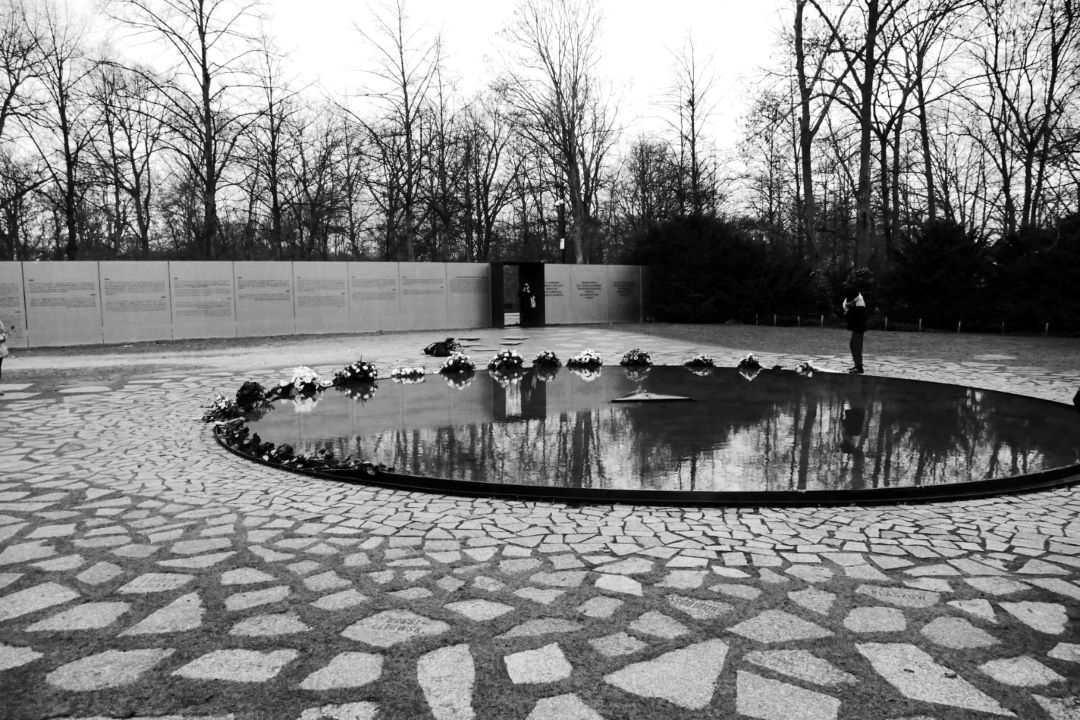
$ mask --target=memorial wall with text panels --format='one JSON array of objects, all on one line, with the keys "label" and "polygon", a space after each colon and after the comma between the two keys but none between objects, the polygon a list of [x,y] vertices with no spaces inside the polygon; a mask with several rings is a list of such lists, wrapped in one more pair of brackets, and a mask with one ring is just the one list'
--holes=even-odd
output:
[{"label": "memorial wall with text panels", "polygon": [[232,262],[198,261],[169,261],[169,269],[174,339],[236,337],[236,328],[233,266]]},{"label": "memorial wall with text panels", "polygon": [[449,263],[445,265],[447,294],[447,318],[446,327],[451,328],[468,328],[489,327],[491,323],[491,282],[490,265],[486,263]]},{"label": "memorial wall with text panels", "polygon": [[430,263],[424,262],[406,263],[399,263],[401,310],[401,322],[400,329],[407,330],[436,329],[447,329],[447,319],[446,265],[442,263]]},{"label": "memorial wall with text panels", "polygon": [[291,262],[255,261],[237,261],[232,263],[235,293],[236,317],[236,336],[241,337],[255,337],[293,334],[296,330],[294,318],[293,271]]},{"label": "memorial wall with text panels", "polygon": [[103,342],[110,343],[168,340],[173,339],[169,286],[168,264],[160,261],[102,261],[97,264],[102,302]]},{"label": "memorial wall with text panels", "polygon": [[8,346],[12,348],[24,348],[28,346],[22,263],[17,262],[0,262],[0,319],[5,327]]},{"label": "memorial wall with text panels", "polygon": [[549,325],[567,324],[571,322],[570,307],[570,265],[561,264],[557,265],[544,265],[545,322]]},{"label": "memorial wall with text panels", "polygon": [[65,261],[67,262],[23,263],[24,288],[28,341],[31,347],[95,344],[103,343],[102,316],[98,270],[98,263],[91,261]]},{"label": "memorial wall with text panels", "polygon": [[608,276],[607,289],[607,312],[610,322],[640,322],[642,318],[642,291],[641,270],[640,266],[622,265],[611,265],[606,267]]},{"label": "memorial wall with text panels", "polygon": [[323,261],[295,261],[293,267],[295,298],[295,333],[302,334],[344,333],[349,331],[349,309],[347,263]]},{"label": "memorial wall with text panels", "polygon": [[385,330],[398,330],[401,326],[401,315],[399,285],[399,264],[395,262],[347,262],[347,269],[349,288],[349,304],[350,330],[356,332],[371,332]]},{"label": "memorial wall with text panels", "polygon": [[609,323],[607,295],[608,279],[607,267],[600,265],[572,265],[570,271],[570,306],[569,315],[571,323]]}]

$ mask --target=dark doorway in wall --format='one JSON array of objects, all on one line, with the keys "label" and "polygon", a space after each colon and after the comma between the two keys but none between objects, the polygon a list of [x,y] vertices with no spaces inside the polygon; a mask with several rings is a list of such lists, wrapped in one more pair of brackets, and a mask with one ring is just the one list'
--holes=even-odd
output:
[{"label": "dark doorway in wall", "polygon": [[[544,292],[544,265],[540,262],[500,262],[491,264],[491,292],[492,326],[497,328],[510,327],[536,327],[545,325]],[[528,285],[529,295],[522,293]],[[528,301],[529,296],[535,303],[535,307]]]}]

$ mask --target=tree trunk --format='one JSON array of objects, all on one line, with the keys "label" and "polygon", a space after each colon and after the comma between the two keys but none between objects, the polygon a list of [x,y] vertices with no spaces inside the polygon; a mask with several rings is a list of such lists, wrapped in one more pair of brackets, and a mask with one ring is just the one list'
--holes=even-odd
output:
[{"label": "tree trunk", "polygon": [[860,260],[865,262],[865,258],[860,255],[860,251],[868,252],[873,238],[874,223],[872,210],[871,175],[872,131],[872,113],[874,97],[874,81],[877,63],[876,50],[880,9],[878,0],[869,0],[867,8],[867,28],[864,53],[863,80],[859,83],[860,95],[860,160],[857,193],[856,238],[853,265],[858,267]]}]

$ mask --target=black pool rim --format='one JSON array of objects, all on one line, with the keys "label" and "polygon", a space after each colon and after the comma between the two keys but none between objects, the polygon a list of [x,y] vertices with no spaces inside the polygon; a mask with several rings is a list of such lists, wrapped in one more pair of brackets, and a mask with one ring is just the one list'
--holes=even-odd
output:
[{"label": "black pool rim", "polygon": [[[483,483],[405,474],[371,468],[368,472],[357,470],[312,470],[280,465],[228,444],[221,436],[225,426],[218,424],[213,430],[216,441],[228,451],[251,462],[306,476],[348,484],[445,495],[550,502],[577,505],[638,505],[703,507],[791,507],[892,505],[967,500],[1034,492],[1067,487],[1080,482],[1080,462],[1037,472],[992,479],[934,485],[854,490],[709,492],[587,488],[564,488],[503,483]],[[1005,391],[992,391],[1070,407],[1068,404]],[[934,381],[906,380],[925,384],[968,387]]]}]

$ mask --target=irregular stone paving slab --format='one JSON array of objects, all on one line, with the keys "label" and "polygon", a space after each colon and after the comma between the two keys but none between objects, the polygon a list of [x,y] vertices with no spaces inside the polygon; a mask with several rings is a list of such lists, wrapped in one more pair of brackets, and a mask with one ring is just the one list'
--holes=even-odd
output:
[{"label": "irregular stone paving slab", "polygon": [[546,589],[531,587],[526,587],[515,591],[513,595],[544,605],[549,605],[560,597],[565,594],[566,590],[552,589]]},{"label": "irregular stone paving slab", "polygon": [[787,568],[786,572],[792,576],[813,584],[827,581],[833,577],[833,573],[829,568],[821,566],[803,565],[798,565]]},{"label": "irregular stone paving slab", "polygon": [[1048,634],[1057,635],[1063,633],[1068,618],[1066,609],[1063,605],[1055,603],[1031,602],[1000,602],[1001,607],[1016,618],[1036,631]]},{"label": "irregular stone paving slab", "polygon": [[197,539],[181,541],[174,543],[170,549],[171,553],[184,555],[195,555],[231,547],[232,543],[230,539],[226,538],[212,538],[208,539]]},{"label": "irregular stone paving slab", "polygon": [[730,628],[730,632],[761,642],[768,643],[822,638],[832,636],[832,632],[816,624],[780,610],[767,610],[752,618]]},{"label": "irregular stone paving slab", "polygon": [[636,632],[666,639],[672,639],[686,634],[690,631],[685,625],[664,614],[654,611],[649,611],[630,624],[629,628]]},{"label": "irregular stone paving slab", "polygon": [[607,657],[615,657],[633,653],[649,646],[647,644],[623,632],[602,637],[590,639],[589,642],[597,652]]},{"label": "irregular stone paving slab", "polygon": [[432,591],[422,587],[416,587],[387,593],[389,596],[397,598],[401,600],[412,601],[428,598],[433,596]]},{"label": "irregular stone paving slab", "polygon": [[222,585],[233,585],[256,584],[275,581],[275,576],[255,568],[246,567],[229,570],[221,575],[220,581]]},{"label": "irregular stone paving slab", "polygon": [[1058,644],[1047,653],[1048,657],[1059,660],[1080,663],[1080,644],[1065,643],[1063,642]]},{"label": "irregular stone paving slab", "polygon": [[126,685],[135,681],[146,672],[174,653],[174,649],[152,648],[126,651],[110,650],[68,663],[49,673],[46,677],[46,682],[66,690],[85,692]]},{"label": "irregular stone paving slab", "polygon": [[323,592],[331,590],[337,590],[351,585],[350,581],[343,578],[333,571],[329,571],[305,578],[304,582],[305,586],[314,591],[319,592]]},{"label": "irregular stone paving slab", "polygon": [[695,589],[701,586],[708,573],[702,570],[673,570],[666,575],[658,584],[659,587],[664,587],[676,589],[689,590]]},{"label": "irregular stone paving slab", "polygon": [[539,700],[535,705],[526,720],[605,720],[602,716],[583,702],[576,694],[566,694]]},{"label": "irregular stone paving slab", "polygon": [[759,589],[751,586],[733,583],[721,583],[709,587],[711,591],[716,592],[730,596],[748,600],[753,600],[760,596],[761,592]]},{"label": "irregular stone paving slab", "polygon": [[8,585],[13,583],[21,577],[25,573],[0,573],[0,589],[2,589]]},{"label": "irregular stone paving slab", "polygon": [[559,618],[543,618],[527,621],[496,637],[501,640],[522,637],[531,637],[549,634],[573,632],[580,630],[583,626],[579,623]]},{"label": "irregular stone paving slab", "polygon": [[310,708],[304,710],[298,720],[378,720],[378,704],[367,702],[357,702],[338,705],[328,705],[317,708]]},{"label": "irregular stone paving slab", "polygon": [[264,589],[233,594],[226,598],[225,604],[227,611],[237,611],[284,600],[291,592],[287,586],[277,586]]},{"label": "irregular stone paving slab", "polygon": [[29,647],[11,646],[0,643],[0,671],[22,666],[44,656],[44,654],[36,651]]},{"label": "irregular stone paving slab", "polygon": [[948,617],[939,617],[922,628],[921,633],[937,645],[954,649],[969,649],[988,646],[998,643],[997,639],[988,633],[974,626],[967,619]]},{"label": "irregular stone paving slab", "polygon": [[808,588],[803,590],[789,592],[788,596],[792,601],[810,611],[823,615],[828,615],[836,599],[836,595],[830,592],[824,591],[814,588]]},{"label": "irregular stone paving slab", "polygon": [[644,574],[651,572],[654,568],[654,562],[641,558],[629,558],[624,560],[599,566],[594,569],[598,572],[613,574],[627,575]]},{"label": "irregular stone paving slab", "polygon": [[745,655],[744,659],[753,664],[817,685],[832,686],[856,682],[855,676],[840,670],[826,660],[820,658],[805,650],[775,650],[773,651],[754,651]]},{"label": "irregular stone paving slab", "polygon": [[604,681],[625,691],[642,697],[663,699],[686,709],[699,710],[709,705],[715,690],[717,680],[725,662],[728,646],[723,640],[713,639],[688,646],[684,648],[666,653],[652,660],[633,664],[605,676]]},{"label": "irregular stone paving slab", "polygon": [[124,594],[147,594],[172,591],[181,587],[194,579],[194,575],[175,573],[148,573],[139,576],[120,588],[116,592]]},{"label": "irregular stone paving slab", "polygon": [[519,558],[515,559],[504,560],[499,563],[499,569],[502,574],[517,574],[533,570],[541,565],[541,561],[534,558]]},{"label": "irregular stone paving slab", "polygon": [[417,663],[417,680],[433,716],[438,720],[472,720],[475,716],[472,706],[472,699],[475,682],[475,664],[468,645],[461,644],[432,651],[420,657]]},{"label": "irregular stone paving slab", "polygon": [[53,546],[37,541],[8,546],[0,552],[0,566],[11,564],[28,562],[49,557],[55,554]]},{"label": "irregular stone paving slab", "polygon": [[724,602],[677,595],[669,595],[666,600],[672,607],[685,613],[696,620],[714,620],[731,611],[733,606]]},{"label": "irregular stone paving slab", "polygon": [[976,617],[993,623],[997,623],[995,613],[989,601],[983,598],[968,600],[960,600],[948,601],[946,604],[957,609]]},{"label": "irregular stone paving slab", "polygon": [[830,696],[774,680],[768,679],[740,669],[737,673],[736,688],[736,707],[739,714],[762,720],[836,720],[841,702]]},{"label": "irregular stone paving slab", "polygon": [[587,572],[582,570],[567,570],[564,571],[537,573],[530,577],[530,581],[535,584],[566,588],[574,588],[579,587],[586,576]]},{"label": "irregular stone paving slab", "polygon": [[971,578],[965,578],[965,582],[984,593],[997,596],[1010,594],[1023,591],[1030,588],[1027,584],[1005,578],[993,577],[973,577]]},{"label": "irregular stone paving slab", "polygon": [[1062,699],[1045,697],[1034,693],[1033,697],[1036,701],[1048,714],[1052,720],[1080,720],[1080,698],[1072,697]]},{"label": "irregular stone paving slab", "polygon": [[245,619],[236,624],[229,632],[229,635],[254,637],[275,636],[305,632],[311,629],[293,613],[259,615]]},{"label": "irregular stone paving slab", "polygon": [[981,664],[979,669],[997,681],[1008,685],[1026,687],[1041,686],[1065,680],[1061,675],[1031,658],[1026,656],[998,659]]},{"label": "irregular stone paving slab", "polygon": [[625,603],[623,601],[605,596],[598,596],[590,598],[577,609],[583,614],[589,617],[598,618],[608,618]]},{"label": "irregular stone paving slab", "polygon": [[167,560],[158,561],[157,565],[167,568],[196,569],[204,569],[218,564],[235,555],[237,551],[227,551],[214,554],[193,556]]},{"label": "irregular stone paving slab", "polygon": [[525,651],[504,656],[504,663],[508,674],[513,684],[540,684],[559,681],[569,677],[572,671],[572,667],[565,657],[561,649],[557,643],[552,643],[537,649]]},{"label": "irregular stone paving slab", "polygon": [[1011,717],[1013,713],[1000,706],[997,701],[983,693],[948,668],[937,663],[926,653],[912,644],[860,643],[855,647],[871,664],[876,672],[880,675],[905,697],[916,700]]},{"label": "irregular stone paving slab", "polygon": [[641,583],[627,576],[619,575],[601,575],[597,580],[595,584],[598,589],[624,594],[639,596],[643,595]]},{"label": "irregular stone paving slab", "polygon": [[904,588],[860,585],[855,592],[872,597],[878,601],[885,602],[901,607],[916,608],[926,608],[937,604],[940,600],[940,594],[932,591]]},{"label": "irregular stone paving slab", "polygon": [[202,626],[204,611],[201,598],[198,593],[190,593],[177,599],[168,605],[154,612],[120,635],[130,635],[155,634],[187,631],[196,629]]},{"label": "irregular stone paving slab", "polygon": [[375,681],[382,675],[383,659],[381,655],[362,652],[344,652],[337,655],[323,668],[310,674],[300,684],[301,689],[317,691],[360,687]]},{"label": "irregular stone paving slab", "polygon": [[125,602],[97,602],[80,605],[33,624],[25,629],[30,632],[51,631],[73,631],[103,628],[115,622],[120,616],[128,611],[130,605]]},{"label": "irregular stone paving slab", "polygon": [[235,650],[216,650],[203,655],[177,670],[172,674],[192,679],[219,680],[234,682],[264,682],[277,676],[285,665],[293,661],[300,654],[295,650],[281,650],[266,652],[233,649]]},{"label": "irregular stone paving slab", "polygon": [[1063,596],[1080,601],[1080,587],[1074,584],[1058,578],[1033,578],[1027,580],[1031,584],[1037,586]]},{"label": "irregular stone paving slab", "polygon": [[342,610],[366,602],[368,597],[351,588],[325,596],[312,603],[313,606],[323,610]]},{"label": "irregular stone paving slab", "polygon": [[387,610],[372,615],[357,622],[345,629],[342,633],[344,637],[378,647],[386,648],[418,637],[439,635],[451,629],[449,624],[422,616],[407,610]]},{"label": "irregular stone paving slab", "polygon": [[897,632],[905,630],[907,624],[905,616],[899,609],[886,607],[860,607],[850,611],[843,621],[845,627],[853,632],[862,633],[885,632]]},{"label": "irregular stone paving slab", "polygon": [[446,608],[471,620],[484,623],[514,610],[514,607],[500,603],[484,600],[466,600],[446,604]]},{"label": "irregular stone paving slab", "polygon": [[79,593],[63,585],[51,581],[4,596],[0,598],[0,622],[68,602],[79,597]]}]

